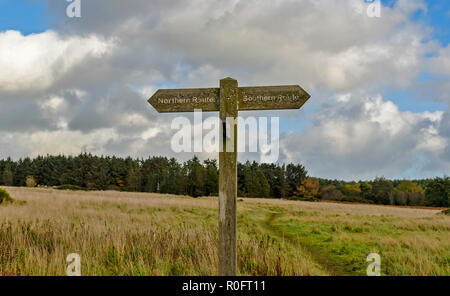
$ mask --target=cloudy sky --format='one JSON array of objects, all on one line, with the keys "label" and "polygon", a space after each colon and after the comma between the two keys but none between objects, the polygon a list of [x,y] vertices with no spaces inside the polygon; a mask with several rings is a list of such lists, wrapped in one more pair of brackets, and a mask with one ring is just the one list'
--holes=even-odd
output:
[{"label": "cloudy sky", "polygon": [[[370,18],[367,13],[368,2],[360,0],[81,0],[81,18],[67,18],[66,8],[69,3],[64,0],[0,0],[0,158],[18,158],[43,154],[75,154],[89,152],[96,154],[141,157],[152,155],[173,156],[183,161],[194,156],[188,153],[176,154],[170,150],[171,137],[177,132],[170,127],[173,115],[160,115],[145,101],[159,88],[217,87],[220,79],[229,76],[236,78],[242,86],[288,84],[299,84],[313,96],[300,111],[278,111],[251,113],[247,115],[280,117],[280,162],[303,163],[313,176],[343,179],[369,179],[378,176],[393,178],[420,178],[450,174],[450,46],[450,3],[446,0],[410,0],[382,1],[381,17]],[[258,159],[257,155],[243,153],[239,160]]]}]

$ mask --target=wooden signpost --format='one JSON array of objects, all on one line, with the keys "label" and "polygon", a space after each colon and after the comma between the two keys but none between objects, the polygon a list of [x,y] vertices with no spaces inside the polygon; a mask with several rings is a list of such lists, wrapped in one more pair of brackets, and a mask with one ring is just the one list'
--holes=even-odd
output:
[{"label": "wooden signpost", "polygon": [[237,152],[237,123],[238,111],[263,110],[299,109],[311,96],[299,86],[238,87],[238,81],[231,78],[225,78],[220,81],[220,88],[212,88],[159,90],[149,99],[149,103],[160,113],[181,112],[193,112],[200,109],[204,112],[219,111],[223,127],[227,121],[233,125],[229,128],[234,130],[232,138],[227,133],[227,128],[222,129],[222,148],[219,154],[219,275],[224,276],[237,276]]}]

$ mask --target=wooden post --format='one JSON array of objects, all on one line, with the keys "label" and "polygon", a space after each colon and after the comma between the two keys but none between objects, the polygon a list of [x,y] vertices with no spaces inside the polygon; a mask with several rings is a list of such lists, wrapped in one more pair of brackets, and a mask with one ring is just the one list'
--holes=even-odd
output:
[{"label": "wooden post", "polygon": [[[219,254],[219,272],[220,276],[237,276],[237,175],[237,130],[238,102],[238,82],[231,78],[225,78],[220,81],[220,117],[222,124],[222,146],[219,155]],[[227,135],[227,124],[231,126]]]},{"label": "wooden post", "polygon": [[[298,85],[284,86],[244,87],[239,88],[237,81],[231,78],[225,78],[220,81],[220,88],[173,89],[169,90],[165,89],[158,90],[148,101],[159,113],[182,112],[193,112],[197,109],[201,109],[205,112],[215,112],[220,111],[220,118],[222,122],[222,128],[221,149],[219,155],[219,275],[224,276],[237,276],[237,124],[238,110],[246,111],[251,110],[268,110],[299,109],[310,98],[309,94]],[[227,125],[231,126],[227,134]]]}]

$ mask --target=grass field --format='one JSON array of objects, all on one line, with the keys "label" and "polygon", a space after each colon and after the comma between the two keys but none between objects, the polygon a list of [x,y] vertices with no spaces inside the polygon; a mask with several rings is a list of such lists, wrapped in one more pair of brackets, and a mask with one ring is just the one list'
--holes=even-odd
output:
[{"label": "grass field", "polygon": [[[77,253],[81,255],[83,275],[217,275],[218,254],[217,247],[218,202],[216,198],[194,198],[154,194],[107,192],[73,192],[44,189],[6,188],[16,202],[0,206],[0,275],[64,275],[67,267],[66,256],[70,253]],[[399,208],[380,206],[298,202],[281,200],[241,199],[238,205],[238,261],[240,275],[366,275],[366,258],[369,253],[375,252],[381,255],[382,275],[450,275],[450,216],[441,215],[439,210]]]}]

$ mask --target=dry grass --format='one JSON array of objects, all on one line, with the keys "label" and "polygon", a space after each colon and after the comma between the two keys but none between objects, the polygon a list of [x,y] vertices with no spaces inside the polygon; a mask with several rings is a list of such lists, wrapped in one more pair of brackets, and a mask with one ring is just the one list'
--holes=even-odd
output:
[{"label": "dry grass", "polygon": [[[42,189],[6,188],[15,199],[26,202],[26,205],[12,205],[0,208],[0,275],[64,275],[66,266],[65,259],[69,253],[79,253],[82,257],[82,275],[216,275],[218,262],[217,247],[217,201],[213,199],[197,199],[151,194],[109,192],[71,192]],[[314,262],[308,262],[308,256],[301,256],[301,252],[248,226],[242,225],[239,244],[241,273],[247,275],[306,275],[316,273]]]},{"label": "dry grass", "polygon": [[[217,198],[196,199],[155,194],[107,192],[75,192],[44,189],[6,188],[16,203],[0,207],[0,275],[64,275],[67,264],[64,259],[70,252],[82,255],[82,275],[217,275]],[[450,218],[434,210],[381,207],[375,206],[300,202],[260,199],[246,199],[239,203],[239,269],[241,275],[305,275],[360,274],[366,269],[365,255],[374,250],[382,254],[384,274],[401,275],[449,275],[448,266],[450,258]]]},{"label": "dry grass", "polygon": [[424,217],[432,217],[441,210],[436,209],[422,209],[399,207],[395,207],[380,205],[354,204],[341,203],[313,202],[309,202],[288,200],[266,199],[244,199],[246,202],[254,204],[262,204],[278,206],[286,210],[294,209],[295,210],[300,209],[303,211],[314,211],[329,214],[348,214],[358,216],[391,216],[408,218],[409,217],[413,218]]}]

